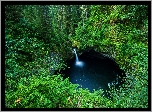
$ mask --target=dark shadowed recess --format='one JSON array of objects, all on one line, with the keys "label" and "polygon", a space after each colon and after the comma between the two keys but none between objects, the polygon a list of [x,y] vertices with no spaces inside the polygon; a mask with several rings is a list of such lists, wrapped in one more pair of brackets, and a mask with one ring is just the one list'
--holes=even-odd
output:
[{"label": "dark shadowed recess", "polygon": [[120,69],[118,64],[116,63],[112,57],[105,53],[100,53],[93,50],[86,50],[79,56],[78,57],[80,61],[84,63],[84,65],[82,66],[76,66],[76,61],[75,56],[71,59],[67,60],[67,63],[68,67],[64,70],[61,71],[62,74],[64,79],[68,77],[69,77],[70,82],[71,82],[74,84],[78,84],[80,85],[79,88],[88,88],[90,92],[93,92],[94,88],[96,90],[103,89],[104,91],[104,93],[103,93],[106,97],[110,97],[110,94],[105,92],[107,90],[109,90],[109,87],[115,86],[116,89],[118,89],[120,85],[124,84],[123,79],[125,76],[125,75],[124,71]]}]

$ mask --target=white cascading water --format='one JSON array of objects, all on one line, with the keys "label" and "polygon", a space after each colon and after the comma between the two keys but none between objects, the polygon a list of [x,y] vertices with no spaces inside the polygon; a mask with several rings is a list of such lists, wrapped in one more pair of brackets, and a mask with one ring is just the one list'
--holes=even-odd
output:
[{"label": "white cascading water", "polygon": [[76,58],[76,62],[79,62],[78,56],[77,55],[75,47],[74,50],[73,48]]},{"label": "white cascading water", "polygon": [[76,58],[76,65],[81,67],[85,64],[83,62],[79,61],[76,51],[75,47],[73,50],[75,54]]}]

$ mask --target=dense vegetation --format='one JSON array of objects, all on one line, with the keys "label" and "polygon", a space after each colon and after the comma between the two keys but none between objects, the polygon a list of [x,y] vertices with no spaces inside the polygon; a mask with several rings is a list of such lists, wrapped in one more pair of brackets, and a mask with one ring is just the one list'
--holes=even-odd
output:
[{"label": "dense vegetation", "polygon": [[[148,5],[6,5],[5,8],[5,106],[8,108],[130,108],[148,108]],[[76,89],[78,85],[69,83],[69,79],[63,80],[62,74],[58,74],[54,71],[64,69],[66,66],[65,60],[74,56],[71,49],[75,45],[78,49],[78,54],[81,54],[83,50],[89,47],[93,47],[96,51],[109,53],[116,61],[125,72],[127,75],[126,82],[120,90],[111,89],[111,94],[113,97],[113,101],[101,95],[102,90],[94,91],[94,93],[90,93],[88,89]]]}]

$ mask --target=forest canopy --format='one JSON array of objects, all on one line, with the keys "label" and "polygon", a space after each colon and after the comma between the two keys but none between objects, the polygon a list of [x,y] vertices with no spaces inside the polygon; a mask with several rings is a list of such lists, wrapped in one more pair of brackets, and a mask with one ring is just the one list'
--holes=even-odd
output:
[{"label": "forest canopy", "polygon": [[[148,5],[6,5],[5,8],[5,107],[10,108],[148,108]],[[63,81],[62,74],[56,73],[67,66],[65,61],[73,57],[72,47],[78,47],[78,55],[82,53],[86,48],[92,47],[99,52],[106,52],[111,55],[125,72],[127,74],[126,81],[123,88],[121,88],[119,92],[114,89],[111,90],[111,95],[113,96],[113,100],[108,99],[105,97],[100,95],[102,90],[95,91],[91,93],[86,89],[81,88],[77,90],[78,85],[70,83],[68,78]]]}]

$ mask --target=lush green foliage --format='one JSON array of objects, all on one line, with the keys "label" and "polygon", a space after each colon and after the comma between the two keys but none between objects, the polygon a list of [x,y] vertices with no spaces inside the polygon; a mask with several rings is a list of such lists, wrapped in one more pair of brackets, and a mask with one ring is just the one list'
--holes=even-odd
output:
[{"label": "lush green foliage", "polygon": [[[33,107],[42,108],[119,108],[130,108],[128,107],[137,108],[148,108],[148,32],[148,6],[144,5],[93,5],[89,6],[83,5],[79,6],[75,5],[63,6],[57,5],[40,6],[42,5],[7,5],[5,8],[5,66],[5,105],[9,108],[35,108]],[[96,91],[90,94],[89,90],[80,89],[76,89],[78,85],[71,84],[68,79],[63,80],[61,75],[54,74],[56,70],[60,70],[66,68],[65,60],[74,56],[71,50],[73,46],[78,46],[78,54],[88,47],[94,47],[95,50],[101,52],[106,52],[112,55],[120,66],[127,74],[126,83],[123,88],[118,91],[114,89],[110,90],[113,97],[112,101],[103,96],[101,96],[102,90]]]},{"label": "lush green foliage", "polygon": [[[23,108],[57,108],[55,107],[62,108],[73,108],[78,107],[76,108],[85,107],[98,107],[98,104],[100,104],[100,107],[105,107],[110,105],[110,101],[106,99],[104,99],[100,96],[101,92],[102,91],[98,92],[90,93],[89,90],[84,90],[80,88],[79,90],[76,90],[76,87],[78,87],[78,85],[71,84],[68,79],[68,78],[63,81],[62,76],[58,75],[57,77],[56,75],[50,76],[45,76],[47,77],[40,76],[39,78],[34,76],[32,76],[29,78],[28,79],[24,77],[24,78],[21,79],[19,85],[18,83],[17,92],[11,91],[5,93],[11,95],[6,95],[7,103],[8,101],[8,106],[12,107]],[[109,102],[108,104],[106,103]]]}]

